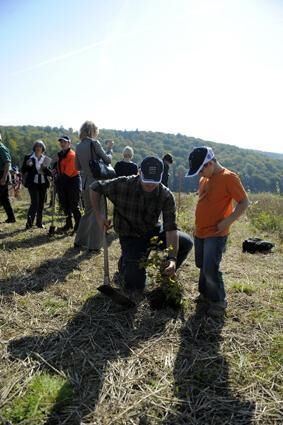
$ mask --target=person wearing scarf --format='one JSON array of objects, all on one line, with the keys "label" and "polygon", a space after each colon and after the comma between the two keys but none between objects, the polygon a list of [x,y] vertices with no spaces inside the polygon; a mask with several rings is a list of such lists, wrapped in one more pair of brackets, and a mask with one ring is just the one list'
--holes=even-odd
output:
[{"label": "person wearing scarf", "polygon": [[51,174],[49,168],[51,159],[45,155],[46,147],[42,140],[36,140],[33,145],[33,153],[25,156],[21,170],[24,176],[24,184],[28,189],[31,201],[27,216],[26,229],[30,229],[33,225],[35,219],[36,217],[36,226],[39,228],[44,228],[42,221],[43,210],[46,193],[49,183],[48,177]]}]

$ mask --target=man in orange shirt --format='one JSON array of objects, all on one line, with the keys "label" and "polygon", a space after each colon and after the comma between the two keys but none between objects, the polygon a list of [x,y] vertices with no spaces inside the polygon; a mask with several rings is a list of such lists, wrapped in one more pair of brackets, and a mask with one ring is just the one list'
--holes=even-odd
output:
[{"label": "man in orange shirt", "polygon": [[[221,166],[215,157],[212,149],[208,147],[200,147],[194,149],[189,156],[189,164],[190,168],[187,176],[192,177],[198,175],[200,176],[199,189],[199,197],[195,214],[195,258],[196,266],[200,269],[199,282],[199,290],[200,294],[198,301],[208,303],[208,314],[214,316],[221,316],[225,311],[227,304],[220,264],[225,247],[231,224],[241,216],[248,207],[248,198],[238,175]],[[236,206],[233,205],[233,201],[236,202]]]},{"label": "man in orange shirt", "polygon": [[76,154],[74,150],[71,149],[71,139],[67,136],[63,135],[58,140],[61,149],[57,155],[56,178],[55,178],[60,204],[62,206],[66,219],[66,224],[61,228],[57,230],[60,232],[66,232],[73,228],[72,215],[73,215],[75,223],[74,228],[74,232],[77,230],[81,216],[79,204],[80,204],[81,180],[79,171],[75,168],[75,158]]}]

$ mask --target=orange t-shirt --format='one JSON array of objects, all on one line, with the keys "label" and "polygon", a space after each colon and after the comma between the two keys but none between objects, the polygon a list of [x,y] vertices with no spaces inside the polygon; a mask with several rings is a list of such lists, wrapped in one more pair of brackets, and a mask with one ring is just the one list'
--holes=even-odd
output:
[{"label": "orange t-shirt", "polygon": [[76,154],[75,151],[71,150],[67,153],[67,154],[59,163],[59,173],[61,174],[65,174],[70,177],[73,177],[78,175],[79,173],[75,166],[75,158]]},{"label": "orange t-shirt", "polygon": [[196,207],[195,218],[195,236],[201,238],[216,236],[226,236],[229,232],[228,228],[224,231],[220,233],[217,233],[217,224],[223,219],[229,216],[233,211],[233,200],[239,202],[247,198],[247,195],[238,175],[224,168],[223,170],[209,178],[203,177],[200,179],[199,188],[199,199]]}]

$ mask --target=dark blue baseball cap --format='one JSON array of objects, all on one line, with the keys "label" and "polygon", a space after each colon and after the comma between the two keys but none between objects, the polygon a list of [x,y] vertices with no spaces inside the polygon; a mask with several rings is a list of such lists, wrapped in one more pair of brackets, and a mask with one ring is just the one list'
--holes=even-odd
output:
[{"label": "dark blue baseball cap", "polygon": [[143,183],[157,183],[155,184],[161,183],[163,171],[164,168],[162,160],[156,157],[151,156],[148,156],[142,161],[141,166],[141,179]]},{"label": "dark blue baseball cap", "polygon": [[186,176],[187,177],[193,177],[197,175],[206,164],[214,158],[214,154],[213,150],[209,147],[201,146],[203,147],[194,148],[194,149],[190,154],[188,160],[189,158],[189,166],[190,168]]}]

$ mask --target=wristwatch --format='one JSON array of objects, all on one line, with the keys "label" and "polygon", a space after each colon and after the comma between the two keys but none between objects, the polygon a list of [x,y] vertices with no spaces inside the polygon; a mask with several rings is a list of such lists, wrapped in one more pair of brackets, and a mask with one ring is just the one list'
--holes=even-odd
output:
[{"label": "wristwatch", "polygon": [[177,258],[176,257],[172,255],[168,255],[167,259],[170,261],[171,260],[175,261],[176,262],[177,262]]}]

